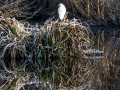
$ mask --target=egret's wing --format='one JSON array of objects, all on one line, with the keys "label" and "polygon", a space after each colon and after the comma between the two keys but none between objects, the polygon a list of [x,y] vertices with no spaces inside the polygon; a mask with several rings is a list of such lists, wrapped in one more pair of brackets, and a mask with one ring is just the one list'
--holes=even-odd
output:
[{"label": "egret's wing", "polygon": [[60,17],[62,14],[62,8],[61,5],[58,9],[58,13]]}]

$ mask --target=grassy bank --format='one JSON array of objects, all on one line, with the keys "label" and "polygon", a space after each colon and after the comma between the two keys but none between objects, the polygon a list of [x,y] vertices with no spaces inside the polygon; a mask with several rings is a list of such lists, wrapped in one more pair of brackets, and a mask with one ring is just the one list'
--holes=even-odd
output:
[{"label": "grassy bank", "polygon": [[[25,19],[25,18],[29,19],[30,18],[36,19],[40,18],[45,19],[49,18],[50,16],[53,17],[53,16],[57,18],[58,18],[57,11],[58,7],[56,6],[61,2],[66,6],[68,14],[68,18],[74,18],[72,17],[81,18],[88,23],[94,24],[97,25],[116,25],[116,26],[120,24],[120,9],[119,11],[120,5],[120,1],[118,0],[96,0],[89,0],[91,1],[85,0],[79,0],[81,1],[73,0],[66,0],[68,1],[60,0],[35,0],[20,0],[22,1],[16,0],[9,1],[5,0],[7,1],[1,1],[0,10],[3,11],[5,16],[16,17],[20,19],[21,18]],[[7,6],[4,6],[5,5]]]},{"label": "grassy bank", "polygon": [[14,0],[10,1],[6,0],[7,1],[0,1],[1,5],[0,6],[0,10],[3,11],[5,16],[15,17],[19,19],[31,19],[29,18],[36,19],[47,19],[54,16],[54,17],[58,18],[57,11],[58,7],[56,6],[61,2],[66,6],[68,14],[68,18],[73,18],[73,17],[77,18],[81,18],[81,20],[85,21],[93,25],[104,25],[102,26],[111,25],[116,26],[120,24],[120,9],[119,11],[120,5],[120,1],[118,0],[96,0],[89,0],[91,1],[85,0],[79,0],[81,1],[73,0],[66,0],[68,1],[60,0],[35,0],[24,0],[18,1],[20,0]]},{"label": "grassy bank", "polygon": [[[95,22],[99,22],[100,25],[116,25],[120,24],[120,9],[119,11],[120,5],[120,1],[118,0],[92,0],[88,1],[90,0],[79,0],[81,1],[75,0],[66,0],[68,1],[58,0],[56,1],[52,0],[46,1],[48,0],[44,0],[44,2],[43,2],[40,0],[38,0],[38,6],[40,7],[44,7],[42,8],[46,11],[45,13],[49,15],[51,12],[51,15],[56,13],[58,13],[53,11],[57,11],[57,7],[54,6],[56,6],[61,2],[65,5],[67,9],[68,15],[69,18],[74,17],[78,18],[77,17],[77,16],[86,20],[89,20],[86,22],[90,22],[90,21],[94,23],[95,25]],[[55,8],[55,9],[52,8],[56,7]],[[72,14],[74,15],[71,15]]]}]

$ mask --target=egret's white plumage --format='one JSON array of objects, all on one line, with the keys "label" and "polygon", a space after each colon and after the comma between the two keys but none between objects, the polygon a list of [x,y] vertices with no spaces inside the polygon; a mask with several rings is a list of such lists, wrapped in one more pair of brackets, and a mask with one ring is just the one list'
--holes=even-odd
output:
[{"label": "egret's white plumage", "polygon": [[60,20],[63,20],[64,16],[66,12],[66,10],[65,6],[61,3],[62,4],[59,4],[58,12]]}]

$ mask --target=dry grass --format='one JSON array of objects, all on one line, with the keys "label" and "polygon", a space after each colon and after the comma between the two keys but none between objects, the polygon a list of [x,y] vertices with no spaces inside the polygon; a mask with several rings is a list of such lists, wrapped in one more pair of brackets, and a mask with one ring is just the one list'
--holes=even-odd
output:
[{"label": "dry grass", "polygon": [[[84,57],[83,49],[90,48],[93,42],[89,39],[89,35],[91,32],[89,27],[86,23],[82,23],[80,19],[65,20],[65,21],[60,22],[56,20],[55,22],[53,17],[52,19],[46,20],[46,21],[43,26],[37,24],[35,25],[30,25],[30,24],[26,22],[22,24],[14,18],[7,18],[1,13],[0,21],[1,19],[0,28],[0,48],[1,52],[0,53],[0,57],[4,60],[0,60],[0,64],[3,69],[1,77],[8,80],[6,82],[2,84],[1,88],[15,89],[17,90],[27,84],[39,83],[45,87],[50,86],[47,88],[52,88],[56,89],[61,88],[86,88],[91,82],[91,78],[89,81],[88,78],[93,76],[89,76],[91,73],[92,68],[88,68],[91,67],[89,61],[86,66],[86,64],[82,65],[80,62],[81,60],[78,61],[70,58],[75,57],[80,58]],[[23,60],[17,58],[27,58]],[[9,85],[6,88],[5,85]],[[35,79],[31,81],[30,82],[31,79]],[[9,77],[8,79],[6,78]]]},{"label": "dry grass", "polygon": [[[89,34],[91,33],[88,25],[84,23],[82,23],[79,19],[67,20],[64,22],[53,21],[53,19],[47,20],[44,25],[45,26],[41,26],[37,24],[35,25],[31,25],[28,23],[27,22],[23,24],[19,23],[15,18],[5,18],[3,14],[2,13],[1,20],[1,51],[1,57],[3,57],[4,56],[6,51],[9,50],[11,50],[7,52],[11,52],[10,58],[17,57],[17,54],[19,57],[19,55],[24,58],[40,58],[39,53],[40,52],[42,52],[39,49],[45,50],[45,53],[48,49],[49,53],[53,54],[57,52],[62,50],[62,55],[66,54],[67,52],[67,50],[71,50],[73,54],[73,56],[77,54],[78,53],[82,53],[82,49],[85,48],[87,48],[91,46],[92,41],[90,41],[88,33]],[[63,47],[67,48],[64,51]],[[11,48],[13,49],[10,49]],[[15,53],[12,53],[13,52]]]},{"label": "dry grass", "polygon": [[[37,2],[37,6],[40,7],[42,7],[41,11],[38,13],[42,13],[38,15],[45,17],[44,18],[48,16],[55,16],[57,13],[57,7],[58,9],[57,5],[61,2],[66,6],[68,14],[68,18],[74,17],[79,18],[83,18],[83,20],[84,20],[88,23],[92,24],[93,25],[119,25],[120,23],[120,9],[119,11],[120,5],[120,1],[118,0],[89,0],[91,1],[87,0],[66,0],[68,1],[60,0],[55,0],[57,1],[52,0],[46,1],[48,0],[38,0]],[[96,23],[97,22],[99,23]]]},{"label": "dry grass", "polygon": [[[36,6],[35,8],[34,5],[35,1],[34,0],[32,1],[27,2],[27,0],[3,0],[5,1],[1,0],[0,3],[0,11],[5,14],[3,15],[6,17],[16,17],[18,19],[29,19],[35,15],[36,13],[40,11],[41,7],[36,10],[35,10]],[[33,9],[34,11],[32,11]]]},{"label": "dry grass", "polygon": [[68,14],[68,18],[72,18],[74,17],[79,18],[83,18],[80,20],[83,20],[92,25],[119,25],[120,23],[120,9],[119,11],[120,5],[120,1],[118,0],[89,0],[91,1],[85,0],[79,0],[81,1],[75,0],[66,0],[68,1],[60,0],[41,0],[14,0],[10,1],[6,0],[3,2],[4,1],[0,1],[0,10],[3,11],[5,16],[8,17],[16,17],[20,19],[20,18],[25,19],[29,19],[36,15],[37,13],[36,17],[33,18],[38,19],[38,17],[42,19],[45,19],[51,16],[52,17],[58,17],[57,13],[57,9],[58,9],[57,5],[61,2],[66,6]]}]

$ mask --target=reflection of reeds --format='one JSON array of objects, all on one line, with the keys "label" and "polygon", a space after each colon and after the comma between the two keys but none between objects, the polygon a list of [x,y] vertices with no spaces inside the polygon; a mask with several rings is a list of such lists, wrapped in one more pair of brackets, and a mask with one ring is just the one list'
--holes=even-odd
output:
[{"label": "reflection of reeds", "polygon": [[[5,89],[10,90],[14,89],[15,90],[21,90],[21,88],[27,85],[30,85],[32,87],[31,85],[34,84],[36,85],[33,87],[37,87],[45,89],[59,89],[57,88],[66,89],[82,89],[89,88],[88,85],[92,82],[93,76],[94,75],[91,75],[93,71],[92,69],[91,62],[82,61],[81,63],[79,59],[77,59],[77,60],[73,58],[70,60],[65,58],[63,62],[58,62],[60,61],[55,62],[50,66],[42,66],[37,62],[28,64],[28,60],[24,60],[26,61],[24,63],[22,59],[22,63],[18,65],[20,66],[15,67],[11,66],[11,70],[7,68],[8,69],[2,69],[2,73],[0,70],[1,75],[0,77],[4,80],[6,81],[2,82],[2,85],[0,85],[0,89]],[[1,66],[3,65],[2,61],[1,63],[0,61]],[[39,59],[39,62],[43,60]]]}]

